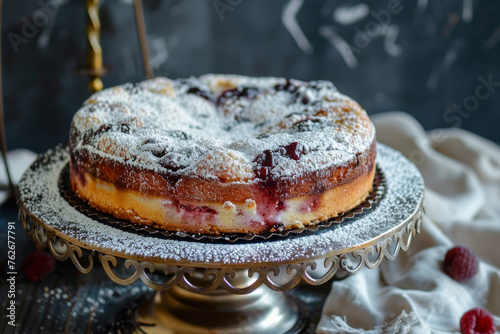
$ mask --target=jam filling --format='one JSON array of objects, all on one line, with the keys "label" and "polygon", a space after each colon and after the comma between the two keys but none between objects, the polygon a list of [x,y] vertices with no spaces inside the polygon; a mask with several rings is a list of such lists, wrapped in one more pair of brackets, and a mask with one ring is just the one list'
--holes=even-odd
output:
[{"label": "jam filling", "polygon": [[274,158],[280,155],[285,156],[296,161],[300,159],[303,153],[299,146],[298,142],[293,142],[276,150],[265,150],[261,155],[257,156],[254,162],[256,162],[256,168],[254,169],[254,173],[256,177],[262,180],[262,185],[266,187],[272,187],[276,186],[276,183],[272,176],[271,172],[274,167]]},{"label": "jam filling", "polygon": [[232,89],[228,89],[222,92],[218,98],[217,101],[217,105],[221,105],[225,103],[227,101],[233,99],[240,98],[244,98],[251,99],[255,98],[260,91],[258,88],[252,87],[239,87]]},{"label": "jam filling", "polygon": [[290,93],[296,92],[299,87],[299,86],[294,85],[289,78],[287,78],[285,84],[279,84],[274,86],[274,89],[277,91],[287,91],[292,92]]},{"label": "jam filling", "polygon": [[286,146],[285,147],[285,155],[294,160],[299,160],[302,154],[303,153],[299,150],[297,148],[298,143],[296,142],[292,142],[292,143]]},{"label": "jam filling", "polygon": [[304,203],[302,204],[300,208],[300,212],[304,213],[308,213],[316,211],[319,205],[319,197],[317,196],[310,196],[310,197],[306,199]]},{"label": "jam filling", "polygon": [[187,94],[192,94],[197,95],[209,101],[212,101],[212,99],[209,95],[208,92],[204,91],[203,91],[197,87],[192,87],[187,90]]},{"label": "jam filling", "polygon": [[180,203],[178,200],[174,200],[174,201],[164,204],[165,207],[172,207],[181,215],[181,219],[185,220],[186,222],[195,223],[214,222],[217,215],[217,211],[216,210],[206,206],[193,205]]},{"label": "jam filling", "polygon": [[285,202],[274,197],[265,196],[261,196],[261,197],[257,199],[257,213],[261,218],[263,223],[271,229],[273,225],[281,224],[280,219],[280,213],[284,212],[288,207]]}]

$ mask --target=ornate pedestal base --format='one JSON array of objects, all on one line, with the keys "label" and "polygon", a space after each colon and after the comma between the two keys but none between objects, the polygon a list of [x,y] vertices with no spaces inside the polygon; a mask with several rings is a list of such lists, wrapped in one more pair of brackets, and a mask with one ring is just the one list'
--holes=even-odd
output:
[{"label": "ornate pedestal base", "polygon": [[166,291],[156,293],[155,298],[142,304],[138,309],[136,315],[136,322],[146,333],[222,333],[226,334],[235,333],[260,333],[264,334],[293,333],[299,333],[307,326],[308,315],[303,306],[292,297],[284,293],[273,291],[265,286],[261,286],[254,291],[246,295],[236,295],[219,288],[207,294],[200,294],[189,291],[178,285]]}]

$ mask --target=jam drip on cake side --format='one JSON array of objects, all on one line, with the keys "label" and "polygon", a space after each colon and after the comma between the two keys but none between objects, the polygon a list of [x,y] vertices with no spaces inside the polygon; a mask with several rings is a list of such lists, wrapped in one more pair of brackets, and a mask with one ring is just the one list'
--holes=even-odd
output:
[{"label": "jam drip on cake side", "polygon": [[257,186],[259,197],[256,199],[258,212],[263,221],[270,230],[279,229],[281,224],[278,215],[287,209],[286,200],[277,193],[278,187],[277,181],[273,175],[272,171],[275,166],[274,162],[280,156],[296,161],[300,159],[303,153],[299,146],[298,142],[293,142],[287,145],[282,146],[275,150],[266,150],[253,161],[256,163],[254,171],[256,178],[260,180]]}]

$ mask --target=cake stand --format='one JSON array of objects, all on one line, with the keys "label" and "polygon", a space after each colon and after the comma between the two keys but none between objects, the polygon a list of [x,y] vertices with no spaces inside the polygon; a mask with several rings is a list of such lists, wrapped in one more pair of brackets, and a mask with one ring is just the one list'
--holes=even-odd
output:
[{"label": "cake stand", "polygon": [[383,191],[370,208],[340,223],[285,236],[274,236],[266,240],[258,239],[230,242],[223,240],[183,238],[141,234],[98,221],[92,217],[79,211],[62,197],[58,184],[59,176],[69,161],[69,153],[65,147],[58,147],[42,155],[24,174],[19,184],[20,202],[20,219],[28,236],[41,246],[47,247],[57,260],[70,259],[81,273],[89,273],[99,261],[110,279],[119,284],[128,285],[139,280],[158,292],[153,299],[140,305],[135,315],[140,330],[149,333],[298,333],[307,325],[307,311],[301,303],[284,292],[293,288],[302,282],[313,285],[320,285],[327,282],[337,273],[356,273],[364,267],[375,268],[385,259],[392,260],[396,258],[400,250],[406,251],[415,235],[419,233],[422,220],[424,187],[422,178],[416,167],[398,152],[378,143],[377,165],[384,177]]}]

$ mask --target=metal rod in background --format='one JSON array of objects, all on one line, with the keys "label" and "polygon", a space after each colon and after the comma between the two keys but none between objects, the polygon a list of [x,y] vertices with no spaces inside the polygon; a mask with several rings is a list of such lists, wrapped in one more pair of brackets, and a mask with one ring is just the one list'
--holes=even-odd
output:
[{"label": "metal rod in background", "polygon": [[89,77],[89,88],[92,93],[99,91],[103,89],[103,84],[100,77],[105,74],[105,71],[103,65],[102,49],[100,43],[100,34],[101,26],[99,18],[99,0],[86,0],[85,5],[87,13],[86,33],[87,35],[87,52],[86,56],[87,64],[86,73]]},{"label": "metal rod in background", "polygon": [[[0,45],[0,142],[1,154],[3,159],[8,181],[11,194],[17,201],[17,192],[12,179],[7,159],[7,148],[5,130],[4,118],[3,97],[2,77],[1,54],[1,42]],[[2,0],[0,0],[0,35],[1,37],[2,9],[3,5]]]},{"label": "metal rod in background", "polygon": [[149,79],[154,77],[153,71],[150,62],[150,56],[149,51],[146,31],[143,11],[142,0],[134,0],[134,12],[135,10],[136,23],[142,59],[146,78]]}]

